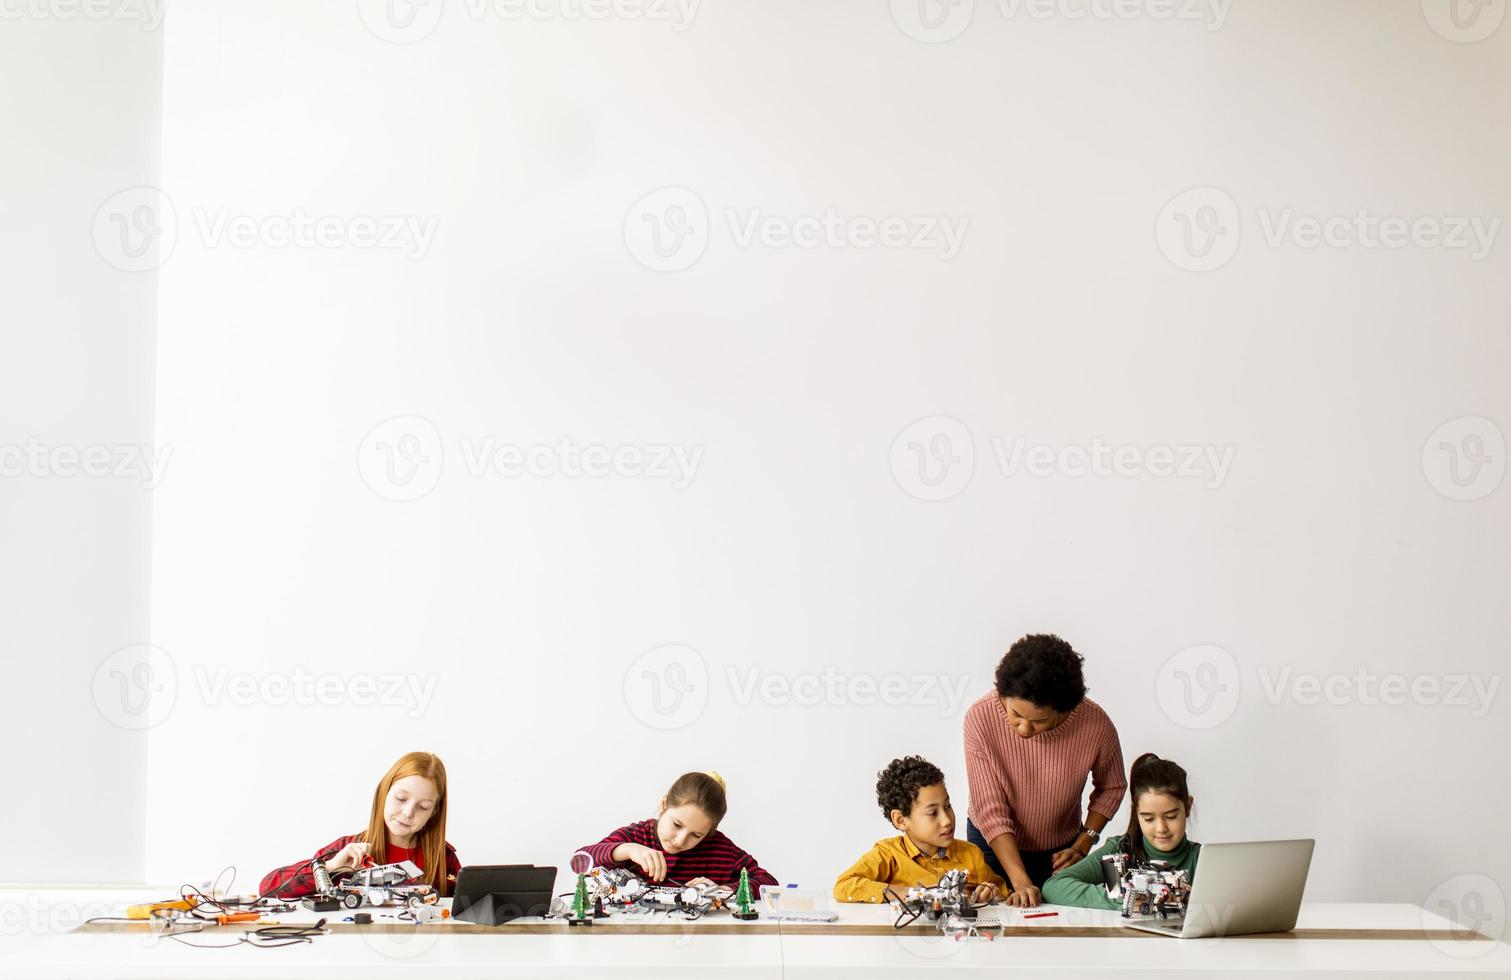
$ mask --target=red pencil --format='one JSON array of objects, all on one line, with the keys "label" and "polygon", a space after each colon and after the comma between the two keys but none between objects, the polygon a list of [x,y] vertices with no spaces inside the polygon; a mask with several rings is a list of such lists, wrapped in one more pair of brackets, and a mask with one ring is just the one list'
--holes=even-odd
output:
[{"label": "red pencil", "polygon": [[1031,919],[1057,916],[1059,912],[1043,912],[1023,915],[1023,919]]}]

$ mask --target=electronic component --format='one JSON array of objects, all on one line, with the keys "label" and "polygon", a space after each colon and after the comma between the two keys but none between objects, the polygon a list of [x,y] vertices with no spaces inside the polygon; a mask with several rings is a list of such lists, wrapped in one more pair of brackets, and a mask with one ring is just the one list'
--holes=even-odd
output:
[{"label": "electronic component", "polygon": [[1183,918],[1191,889],[1190,872],[1174,869],[1168,862],[1157,860],[1134,861],[1124,852],[1113,852],[1102,857],[1103,878],[1109,897],[1122,902],[1122,917],[1129,918],[1136,914],[1164,919],[1172,915]]},{"label": "electronic component", "polygon": [[996,938],[990,933],[982,933],[977,923],[977,908],[970,898],[975,885],[968,881],[966,872],[960,868],[945,873],[935,886],[911,886],[905,896],[899,896],[888,887],[886,894],[900,913],[893,927],[901,929],[921,918],[937,925],[941,933],[957,940],[971,936],[983,936],[988,939]]}]

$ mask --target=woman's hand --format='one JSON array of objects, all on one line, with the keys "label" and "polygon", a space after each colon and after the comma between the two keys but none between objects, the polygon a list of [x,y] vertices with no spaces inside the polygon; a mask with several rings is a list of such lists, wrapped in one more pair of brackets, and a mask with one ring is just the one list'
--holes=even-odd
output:
[{"label": "woman's hand", "polygon": [[1057,872],[1076,863],[1086,856],[1086,855],[1073,846],[1053,852],[1053,870]]},{"label": "woman's hand", "polygon": [[1021,886],[1016,885],[1006,900],[1007,904],[1014,907],[1029,908],[1039,906],[1041,899],[1041,890],[1030,882],[1024,882]]},{"label": "woman's hand", "polygon": [[637,865],[653,882],[659,882],[665,879],[667,872],[665,856],[662,852],[640,844],[627,843],[616,846],[612,855],[616,861],[627,861]]},{"label": "woman's hand", "polygon": [[977,904],[990,903],[996,900],[997,896],[997,891],[995,886],[990,883],[982,883],[975,887],[972,898],[973,902]]},{"label": "woman's hand", "polygon": [[368,854],[370,846],[367,842],[355,841],[347,845],[325,862],[328,871],[332,872],[348,870],[355,870],[361,867]]}]

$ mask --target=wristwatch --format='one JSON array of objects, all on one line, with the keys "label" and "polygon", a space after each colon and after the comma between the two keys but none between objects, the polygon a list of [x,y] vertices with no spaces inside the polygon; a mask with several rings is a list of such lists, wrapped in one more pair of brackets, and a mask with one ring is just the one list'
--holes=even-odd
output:
[{"label": "wristwatch", "polygon": [[1100,833],[1082,824],[1080,830],[1080,834],[1089,837],[1093,847],[1100,841]]}]

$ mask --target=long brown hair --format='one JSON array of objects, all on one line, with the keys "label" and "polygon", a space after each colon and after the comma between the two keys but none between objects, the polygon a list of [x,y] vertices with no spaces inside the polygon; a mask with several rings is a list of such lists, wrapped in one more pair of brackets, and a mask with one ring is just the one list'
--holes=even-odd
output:
[{"label": "long brown hair", "polygon": [[388,845],[388,832],[384,818],[385,801],[394,783],[409,776],[420,776],[432,781],[438,796],[434,811],[417,836],[416,844],[421,854],[426,878],[441,896],[446,894],[447,867],[445,834],[447,810],[446,768],[438,756],[425,752],[410,752],[401,757],[381,779],[375,791],[368,828],[360,838],[370,845],[370,853],[376,862],[385,864]]},{"label": "long brown hair", "polygon": [[716,772],[688,772],[677,779],[666,794],[665,803],[667,808],[690,804],[696,806],[708,816],[716,828],[727,813],[727,795],[725,779]]},{"label": "long brown hair", "polygon": [[1124,852],[1139,861],[1145,860],[1144,841],[1138,814],[1138,802],[1141,795],[1151,792],[1170,796],[1181,802],[1189,818],[1192,808],[1192,797],[1188,787],[1186,771],[1173,761],[1161,758],[1153,753],[1144,753],[1135,760],[1130,769],[1130,801],[1132,805],[1128,830],[1122,842]]}]

